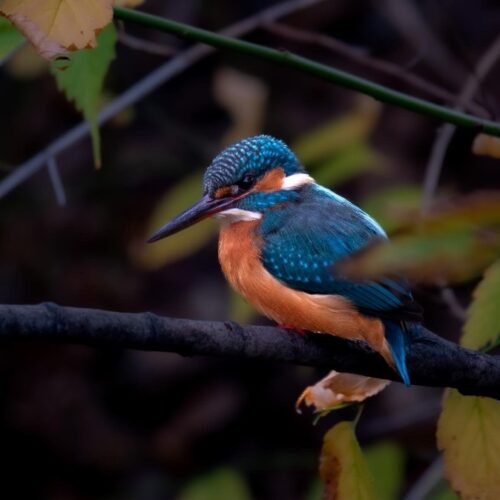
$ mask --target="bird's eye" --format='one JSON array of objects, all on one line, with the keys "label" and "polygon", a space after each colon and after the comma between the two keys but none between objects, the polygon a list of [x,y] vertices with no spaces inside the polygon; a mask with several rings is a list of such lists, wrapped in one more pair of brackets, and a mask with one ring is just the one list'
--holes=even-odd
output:
[{"label": "bird's eye", "polygon": [[251,175],[245,175],[237,184],[238,188],[239,188],[243,191],[249,189],[254,184],[255,180],[255,178]]}]

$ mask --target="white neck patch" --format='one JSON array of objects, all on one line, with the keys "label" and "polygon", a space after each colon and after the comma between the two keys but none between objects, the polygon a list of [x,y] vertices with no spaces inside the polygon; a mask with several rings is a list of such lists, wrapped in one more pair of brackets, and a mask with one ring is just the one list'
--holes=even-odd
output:
[{"label": "white neck patch", "polygon": [[262,214],[258,212],[250,211],[237,208],[231,208],[216,214],[216,217],[222,219],[224,222],[231,223],[243,221],[251,221],[258,220],[262,218]]},{"label": "white neck patch", "polygon": [[315,183],[315,181],[312,177],[305,173],[298,173],[291,175],[284,178],[282,184],[281,189],[286,190],[293,190],[297,188],[301,187],[307,184]]}]

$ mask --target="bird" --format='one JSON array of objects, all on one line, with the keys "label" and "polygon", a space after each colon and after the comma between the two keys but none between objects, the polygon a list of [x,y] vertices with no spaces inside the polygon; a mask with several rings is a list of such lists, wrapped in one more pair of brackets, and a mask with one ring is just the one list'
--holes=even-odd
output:
[{"label": "bird", "polygon": [[168,222],[151,236],[147,242],[155,242],[214,215],[222,221],[219,234],[218,255],[222,271],[232,287],[263,315],[289,329],[332,335],[352,340],[363,341],[380,354],[389,366],[396,371],[404,384],[411,385],[406,361],[408,333],[422,324],[422,310],[413,297],[408,283],[401,277],[385,277],[369,280],[352,279],[343,272],[341,263],[380,241],[387,241],[387,235],[381,226],[363,210],[340,195],[316,183],[291,149],[281,140],[268,135],[258,135],[243,139],[220,152],[205,170],[203,181],[203,195],[199,201]]}]

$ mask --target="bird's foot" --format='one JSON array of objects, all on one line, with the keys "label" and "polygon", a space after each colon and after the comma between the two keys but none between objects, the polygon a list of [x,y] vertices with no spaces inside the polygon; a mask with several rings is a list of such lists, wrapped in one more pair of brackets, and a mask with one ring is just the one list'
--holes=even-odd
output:
[{"label": "bird's foot", "polygon": [[287,331],[296,333],[302,337],[303,337],[306,335],[307,331],[303,329],[299,328],[289,325],[283,324],[279,324],[278,327]]}]

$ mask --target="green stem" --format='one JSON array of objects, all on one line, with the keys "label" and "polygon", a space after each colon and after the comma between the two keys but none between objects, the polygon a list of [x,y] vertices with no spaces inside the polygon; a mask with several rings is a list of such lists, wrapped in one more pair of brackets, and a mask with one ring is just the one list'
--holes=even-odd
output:
[{"label": "green stem", "polygon": [[125,8],[114,7],[115,17],[127,21],[131,21],[185,38],[210,45],[214,47],[250,55],[296,69],[370,96],[380,101],[388,103],[462,127],[475,128],[491,135],[500,137],[500,123],[483,119],[436,104],[429,101],[406,94],[340,70],[285,51],[276,50],[256,44],[222,35],[157,16]]}]

